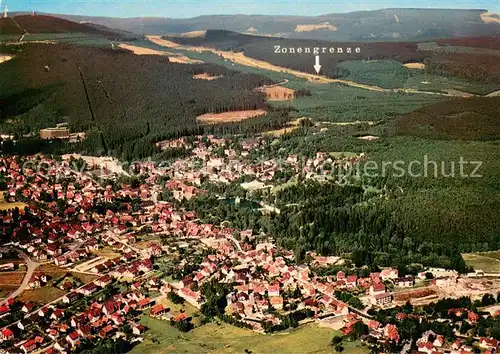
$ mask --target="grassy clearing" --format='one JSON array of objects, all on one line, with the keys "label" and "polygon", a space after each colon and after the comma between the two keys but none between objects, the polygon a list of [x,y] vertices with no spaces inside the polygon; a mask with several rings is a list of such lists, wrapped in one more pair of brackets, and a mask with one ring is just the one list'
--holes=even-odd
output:
[{"label": "grassy clearing", "polygon": [[59,278],[63,276],[68,272],[66,269],[58,267],[52,264],[43,264],[36,269],[36,272],[41,272],[45,274],[50,276],[52,278]]},{"label": "grassy clearing", "polygon": [[96,250],[91,253],[93,253],[98,256],[110,259],[113,259],[121,256],[121,254],[115,251],[112,247],[106,246],[104,248]]},{"label": "grassy clearing", "polygon": [[85,273],[73,272],[71,273],[73,277],[79,280],[83,283],[88,283],[97,279],[100,276]]},{"label": "grassy clearing", "polygon": [[163,297],[158,301],[157,302],[163,304],[166,308],[170,308],[170,310],[173,314],[177,314],[183,311],[189,316],[193,316],[198,311],[195,307],[190,304],[186,302],[183,304],[175,304],[167,298]]},{"label": "grassy clearing", "polygon": [[66,292],[54,287],[42,287],[40,288],[27,290],[23,291],[19,297],[20,302],[27,302],[46,303],[50,302],[64,295]]},{"label": "grassy clearing", "polygon": [[[462,254],[462,256],[468,266],[472,267],[476,270],[481,270],[487,273],[500,273],[500,261],[497,257],[499,256],[499,251],[495,252],[476,253],[470,253]],[[490,253],[494,256],[489,256]]]},{"label": "grassy clearing", "polygon": [[486,257],[495,259],[500,261],[500,251],[493,251],[489,252],[484,252],[478,253],[481,255]]},{"label": "grassy clearing", "polygon": [[[261,334],[222,323],[218,324],[212,323],[199,327],[187,333],[181,333],[167,323],[145,317],[140,321],[150,329],[145,336],[145,341],[133,349],[132,353],[164,353],[168,352],[211,353],[242,353],[246,349],[256,353],[331,353],[330,340],[339,333],[329,328],[319,327],[315,324],[309,324],[287,332],[269,335]],[[358,342],[351,343],[346,341],[344,353],[351,354],[369,353],[368,349],[359,346]],[[152,339],[160,341],[154,345]]]}]

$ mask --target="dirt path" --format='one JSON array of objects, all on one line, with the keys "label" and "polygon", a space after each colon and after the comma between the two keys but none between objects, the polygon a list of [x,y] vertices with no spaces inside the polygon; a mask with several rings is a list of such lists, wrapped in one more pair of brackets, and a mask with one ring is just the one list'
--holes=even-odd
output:
[{"label": "dirt path", "polygon": [[278,72],[282,72],[293,75],[297,77],[306,79],[312,82],[321,83],[339,83],[354,87],[377,92],[398,92],[433,95],[446,96],[454,97],[455,96],[461,96],[461,94],[453,92],[444,93],[421,91],[414,89],[407,89],[403,88],[395,89],[387,89],[372,85],[364,84],[348,80],[337,79],[333,79],[320,75],[312,74],[282,67],[260,60],[245,56],[244,53],[236,53],[217,50],[213,48],[189,46],[181,45],[171,41],[163,39],[159,36],[148,35],[147,37],[151,42],[164,47],[201,53],[209,51],[230,61],[243,65]]}]

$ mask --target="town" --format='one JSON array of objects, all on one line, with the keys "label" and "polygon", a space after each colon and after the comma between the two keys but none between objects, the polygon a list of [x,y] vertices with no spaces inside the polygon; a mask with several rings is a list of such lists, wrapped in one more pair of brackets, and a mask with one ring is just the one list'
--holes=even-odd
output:
[{"label": "town", "polygon": [[[8,278],[22,270],[24,274],[0,302],[1,349],[9,353],[69,353],[106,345],[113,352],[126,352],[147,338],[148,329],[143,320],[149,316],[185,332],[216,318],[229,324],[266,335],[314,322],[341,332],[344,336],[332,338],[333,349],[340,352],[345,341],[360,341],[367,351],[392,353],[397,352],[448,353],[495,352],[500,344],[499,275],[476,270],[465,275],[445,268],[417,267],[402,274],[397,265],[375,269],[355,266],[348,257],[323,255],[310,251],[300,255],[279,245],[273,235],[257,230],[236,228],[227,220],[209,224],[193,206],[197,199],[211,196],[233,208],[246,208],[260,215],[272,216],[280,213],[279,207],[260,197],[271,190],[289,182],[291,176],[320,183],[333,183],[327,172],[335,167],[346,168],[363,160],[364,155],[344,156],[317,152],[315,159],[289,154],[280,159],[266,156],[271,140],[260,136],[252,139],[230,139],[211,136],[196,136],[157,143],[165,152],[182,150],[188,153],[164,163],[146,161],[130,164],[127,171],[114,160],[73,155],[50,157],[39,154],[27,157],[13,156],[0,158],[0,170],[6,189],[4,199],[15,207],[3,210],[1,219],[2,260],[0,276]],[[234,187],[245,194],[234,197],[223,191]],[[24,301],[23,292],[46,295]]]}]

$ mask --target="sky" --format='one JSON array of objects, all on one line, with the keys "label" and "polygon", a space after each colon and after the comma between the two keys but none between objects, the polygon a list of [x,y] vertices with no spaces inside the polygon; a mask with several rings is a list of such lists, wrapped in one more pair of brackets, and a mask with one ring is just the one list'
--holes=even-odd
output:
[{"label": "sky", "polygon": [[234,0],[230,1],[226,0],[85,0],[0,0],[7,3],[10,11],[34,11],[65,14],[72,14],[94,16],[125,17],[159,17],[182,18],[193,17],[203,15],[228,14],[296,15],[305,15],[312,16],[329,13],[338,13],[363,10],[374,10],[384,8],[404,7],[421,8],[440,8],[487,9],[496,13],[500,13],[500,0],[287,0]]}]

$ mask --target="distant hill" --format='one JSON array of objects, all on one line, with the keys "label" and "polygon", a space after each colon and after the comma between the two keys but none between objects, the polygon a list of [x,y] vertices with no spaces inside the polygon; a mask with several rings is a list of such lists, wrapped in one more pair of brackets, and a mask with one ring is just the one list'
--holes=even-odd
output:
[{"label": "distant hill", "polygon": [[489,98],[472,98],[464,99],[460,98],[442,102],[422,108],[400,118],[396,122],[396,130],[399,134],[416,136],[437,139],[485,140],[495,140],[500,138],[500,97],[493,97]]},{"label": "distant hill", "polygon": [[35,34],[58,33],[79,33],[119,40],[130,39],[136,38],[137,35],[127,31],[111,29],[101,25],[88,23],[78,23],[57,17],[44,15],[21,15],[13,17],[0,18],[0,35],[12,35]]},{"label": "distant hill", "polygon": [[390,40],[405,41],[423,40],[432,38],[495,35],[500,34],[500,23],[496,21],[493,15],[482,9],[467,10],[459,9],[400,9],[396,8],[371,11],[363,11],[339,14],[329,14],[318,16],[275,16],[253,15],[225,15],[203,16],[185,19],[159,18],[116,18],[66,15],[54,15],[76,22],[84,21],[141,34],[179,34],[194,31],[217,29],[260,35],[302,39],[312,39],[338,41],[386,41]]}]

